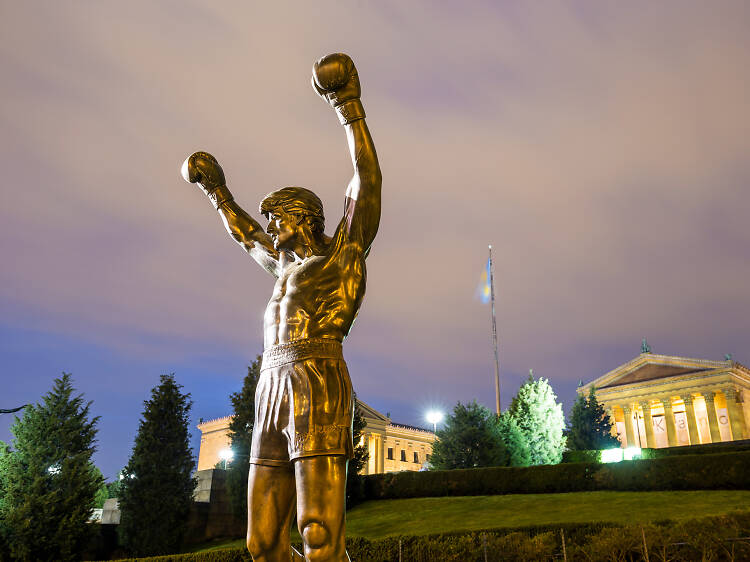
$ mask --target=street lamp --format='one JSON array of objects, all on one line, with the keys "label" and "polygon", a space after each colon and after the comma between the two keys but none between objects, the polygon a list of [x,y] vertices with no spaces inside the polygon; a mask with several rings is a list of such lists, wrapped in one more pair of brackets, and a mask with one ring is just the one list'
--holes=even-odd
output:
[{"label": "street lamp", "polygon": [[437,431],[435,426],[443,420],[444,416],[442,412],[436,410],[432,410],[427,412],[425,417],[427,421],[433,425],[433,432]]},{"label": "street lamp", "polygon": [[234,454],[232,450],[227,448],[228,449],[223,449],[219,452],[219,456],[221,460],[225,463],[223,467],[225,471],[227,467],[227,463],[233,459]]}]

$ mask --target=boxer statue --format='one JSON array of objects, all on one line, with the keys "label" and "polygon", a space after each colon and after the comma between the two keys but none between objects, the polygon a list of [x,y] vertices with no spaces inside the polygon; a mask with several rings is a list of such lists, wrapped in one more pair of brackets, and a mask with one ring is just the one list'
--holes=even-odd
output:
[{"label": "boxer statue", "polygon": [[277,281],[264,315],[264,353],[255,401],[256,406],[248,483],[248,519],[247,546],[255,562],[280,562],[303,558],[290,546],[290,525],[296,510],[298,528],[304,543],[305,561],[349,561],[345,546],[345,498],[347,463],[353,455],[352,426],[354,404],[350,378],[342,354],[342,342],[350,330],[365,294],[366,276],[365,261],[378,229],[381,210],[381,172],[360,99],[360,85],[355,65],[346,54],[330,54],[313,64],[312,87],[335,111],[345,129],[355,173],[346,190],[344,214],[332,237],[324,235],[324,215],[321,201],[312,191],[299,187],[286,187],[267,194],[260,203],[260,213],[270,221],[265,230],[234,201],[217,160],[206,152],[195,152],[185,161],[182,171],[186,180],[199,185],[217,209],[230,235]]}]

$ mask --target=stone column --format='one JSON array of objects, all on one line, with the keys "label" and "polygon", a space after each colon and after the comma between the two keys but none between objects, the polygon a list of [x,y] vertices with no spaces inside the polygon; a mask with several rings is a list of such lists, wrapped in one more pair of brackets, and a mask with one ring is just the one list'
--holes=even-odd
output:
[{"label": "stone column", "polygon": [[606,404],[601,404],[605,410],[611,428],[613,428],[615,432],[615,435],[617,435],[616,430],[616,420],[614,411],[613,406]]},{"label": "stone column", "polygon": [[660,398],[664,408],[664,415],[666,423],[668,440],[668,446],[672,447],[677,446],[677,439],[675,421],[672,404],[670,396]]},{"label": "stone column", "polygon": [[745,423],[741,392],[733,387],[722,389],[726,397],[727,405],[727,409],[729,416],[733,440],[745,439]]},{"label": "stone column", "polygon": [[378,435],[378,454],[377,473],[384,473],[385,471],[384,467],[385,455],[385,435]]},{"label": "stone column", "polygon": [[647,445],[648,448],[656,448],[654,433],[650,402],[646,401],[640,403],[644,416],[644,423],[646,435]]},{"label": "stone column", "polygon": [[712,443],[717,443],[722,441],[718,421],[715,404],[715,392],[710,391],[703,394],[705,400],[708,419],[711,438]]},{"label": "stone column", "polygon": [[626,433],[626,441],[627,439],[626,447],[640,446],[636,442],[633,429],[633,421],[631,405],[623,405],[624,418]]},{"label": "stone column", "polygon": [[694,408],[693,397],[691,394],[681,395],[681,397],[684,402],[689,434],[690,445],[700,444],[700,440]]}]

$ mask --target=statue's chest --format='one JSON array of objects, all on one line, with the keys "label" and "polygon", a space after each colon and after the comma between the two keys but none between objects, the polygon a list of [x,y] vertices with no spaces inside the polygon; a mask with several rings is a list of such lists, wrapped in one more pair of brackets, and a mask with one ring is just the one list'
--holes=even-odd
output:
[{"label": "statue's chest", "polygon": [[315,256],[302,262],[289,265],[277,283],[282,285],[281,289],[284,294],[303,293],[303,297],[309,294],[314,294],[321,290],[325,290],[330,287],[331,282],[336,282],[342,277],[341,272],[335,264],[321,256]]}]

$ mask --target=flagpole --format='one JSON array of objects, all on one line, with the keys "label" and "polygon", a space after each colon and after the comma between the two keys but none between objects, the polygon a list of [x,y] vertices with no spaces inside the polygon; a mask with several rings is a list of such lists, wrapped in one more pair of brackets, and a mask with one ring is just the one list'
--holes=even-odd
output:
[{"label": "flagpole", "polygon": [[501,413],[500,406],[500,390],[499,367],[497,333],[495,307],[494,282],[494,269],[492,259],[492,246],[488,244],[489,254],[489,278],[491,302],[492,326],[492,333],[494,350],[495,368],[495,384],[496,412],[498,416]]}]

